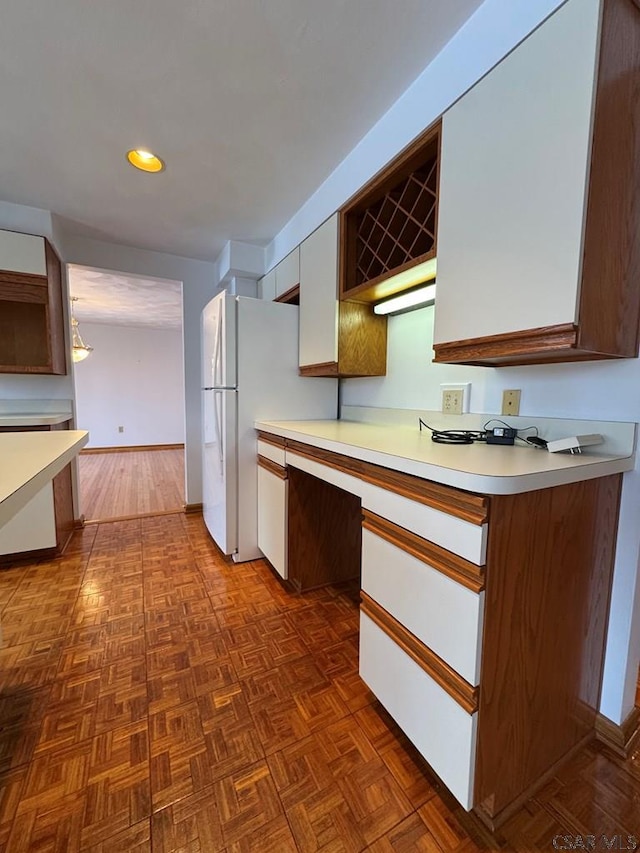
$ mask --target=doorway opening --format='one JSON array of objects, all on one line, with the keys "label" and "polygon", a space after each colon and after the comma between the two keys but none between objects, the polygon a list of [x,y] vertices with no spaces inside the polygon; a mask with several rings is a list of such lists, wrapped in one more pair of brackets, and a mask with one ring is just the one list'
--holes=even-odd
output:
[{"label": "doorway opening", "polygon": [[78,458],[79,513],[86,523],[183,512],[185,503],[185,414],[182,282],[141,276],[77,265],[68,265],[69,294],[83,343],[91,350],[88,356],[74,364],[75,418],[77,428],[89,430],[89,442]]}]

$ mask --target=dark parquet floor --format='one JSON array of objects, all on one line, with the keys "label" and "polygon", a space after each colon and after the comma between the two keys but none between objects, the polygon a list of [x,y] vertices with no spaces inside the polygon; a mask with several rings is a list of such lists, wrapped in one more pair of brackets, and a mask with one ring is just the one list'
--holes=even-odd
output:
[{"label": "dark parquet floor", "polygon": [[588,748],[521,809],[494,838],[454,804],[357,675],[358,624],[357,589],[329,588],[300,596],[286,592],[263,561],[235,566],[218,555],[197,516],[172,515],[91,526],[76,534],[64,558],[2,569],[0,577],[0,851],[173,853],[336,851],[463,853],[480,850],[552,850],[555,835],[640,835],[640,754],[624,762],[599,747]]}]

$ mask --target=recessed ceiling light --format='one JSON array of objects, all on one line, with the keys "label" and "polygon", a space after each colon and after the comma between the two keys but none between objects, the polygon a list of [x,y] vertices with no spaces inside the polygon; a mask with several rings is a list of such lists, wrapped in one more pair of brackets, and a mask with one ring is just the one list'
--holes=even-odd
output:
[{"label": "recessed ceiling light", "polygon": [[140,170],[153,173],[162,171],[166,168],[163,161],[153,153],[143,149],[134,149],[127,152],[127,159],[131,165]]}]

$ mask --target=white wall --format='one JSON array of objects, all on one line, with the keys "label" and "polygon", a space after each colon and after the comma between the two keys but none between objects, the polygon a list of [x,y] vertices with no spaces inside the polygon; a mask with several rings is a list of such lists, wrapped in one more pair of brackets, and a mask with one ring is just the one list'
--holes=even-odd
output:
[{"label": "white wall", "polygon": [[[500,413],[503,388],[522,389],[520,415],[630,421],[640,422],[640,363],[639,359],[505,368],[490,368],[432,364],[433,320],[436,306],[389,318],[388,368],[386,377],[342,380],[342,401],[344,405],[374,406],[394,408],[440,409],[440,383],[471,381],[471,405],[471,412],[493,414]],[[623,476],[624,481],[606,654],[601,713],[620,724],[633,708],[640,653],[640,455],[635,470]]]},{"label": "white wall", "polygon": [[[159,329],[81,322],[80,329],[83,339],[95,349],[88,358],[75,365],[76,421],[77,428],[89,430],[90,436],[88,448],[184,443],[184,387],[182,334],[180,330]],[[124,428],[123,434],[118,431],[119,425]]]}]

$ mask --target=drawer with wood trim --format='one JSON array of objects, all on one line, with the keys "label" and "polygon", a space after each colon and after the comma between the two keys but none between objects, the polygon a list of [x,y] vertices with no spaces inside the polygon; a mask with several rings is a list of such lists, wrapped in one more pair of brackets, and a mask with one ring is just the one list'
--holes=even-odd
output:
[{"label": "drawer with wood trim", "polygon": [[363,609],[360,615],[360,673],[362,678],[440,778],[466,810],[472,808],[477,725],[477,713],[465,707],[427,671],[421,661],[420,653],[409,646],[401,646],[385,627],[370,617]]},{"label": "drawer with wood trim", "polygon": [[263,433],[259,433],[257,444],[257,452],[259,456],[269,459],[280,466],[285,467],[285,440],[277,437],[268,435]]},{"label": "drawer with wood trim", "polygon": [[484,596],[484,572],[473,564],[365,510],[363,524],[362,547],[362,590],[373,599],[472,685],[479,684]]},{"label": "drawer with wood trim", "polygon": [[363,483],[361,495],[363,508],[444,548],[479,566],[484,565],[486,558],[487,536],[487,524],[478,517],[477,521],[469,521],[444,509],[435,508],[381,487]]}]

